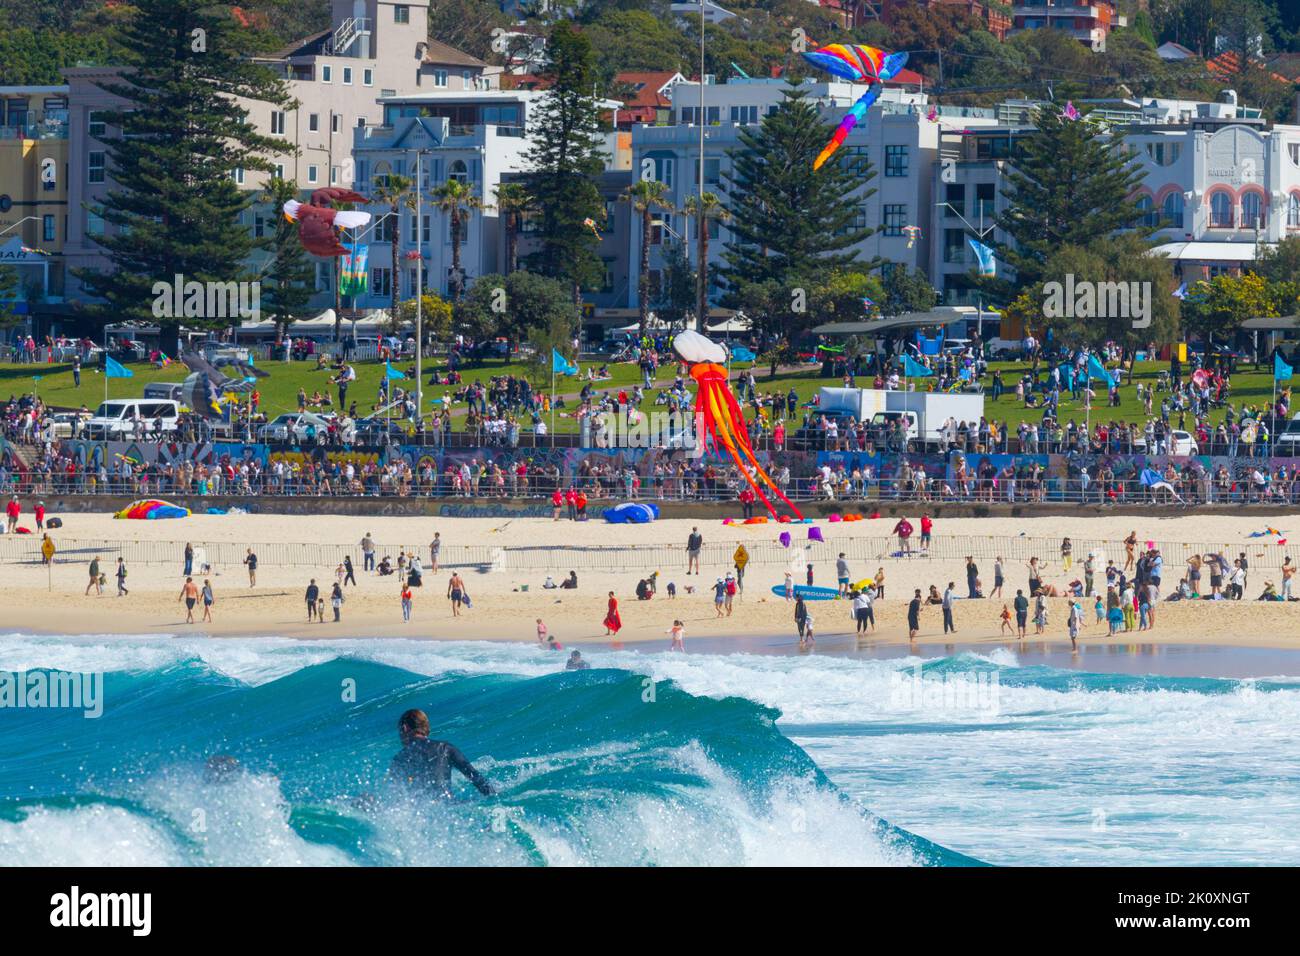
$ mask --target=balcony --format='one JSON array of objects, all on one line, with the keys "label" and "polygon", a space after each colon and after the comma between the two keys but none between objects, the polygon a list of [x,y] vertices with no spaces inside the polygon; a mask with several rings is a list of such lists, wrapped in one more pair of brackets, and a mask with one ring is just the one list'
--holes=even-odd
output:
[{"label": "balcony", "polygon": [[31,112],[24,114],[19,114],[17,119],[11,114],[9,123],[0,127],[0,139],[5,140],[27,139],[32,140],[49,140],[68,139],[68,110],[52,110],[44,112]]}]

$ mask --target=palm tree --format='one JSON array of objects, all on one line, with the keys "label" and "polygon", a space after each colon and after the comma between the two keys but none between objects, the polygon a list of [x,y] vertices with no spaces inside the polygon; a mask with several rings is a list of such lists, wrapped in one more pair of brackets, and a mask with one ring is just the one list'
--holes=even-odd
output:
[{"label": "palm tree", "polygon": [[644,337],[648,324],[650,284],[649,279],[649,250],[651,237],[653,212],[657,209],[672,209],[667,197],[668,189],[664,183],[655,180],[641,179],[626,189],[622,198],[629,203],[634,213],[641,216],[642,226],[638,288],[639,335]]},{"label": "palm tree", "polygon": [[396,324],[398,311],[401,268],[399,257],[400,229],[400,206],[404,205],[413,206],[411,190],[414,180],[405,176],[393,174],[375,176],[374,187],[374,198],[376,202],[389,204],[391,212],[390,234],[391,242],[391,306],[390,313],[391,321]]},{"label": "palm tree", "polygon": [[496,207],[505,218],[506,236],[506,274],[515,271],[517,266],[517,242],[521,215],[532,205],[533,198],[522,184],[516,183],[499,184],[496,189]]},{"label": "palm tree", "polygon": [[688,198],[683,212],[697,223],[698,251],[697,284],[697,329],[703,334],[708,313],[708,266],[709,220],[724,221],[730,218],[730,214],[716,193],[706,191],[699,195],[693,195]]},{"label": "palm tree", "polygon": [[459,302],[462,293],[463,279],[461,269],[461,225],[472,211],[484,209],[484,203],[475,195],[472,187],[463,181],[456,179],[449,179],[433,192],[432,199],[435,206],[449,216],[451,232],[452,252],[452,272],[451,285],[453,302]]}]

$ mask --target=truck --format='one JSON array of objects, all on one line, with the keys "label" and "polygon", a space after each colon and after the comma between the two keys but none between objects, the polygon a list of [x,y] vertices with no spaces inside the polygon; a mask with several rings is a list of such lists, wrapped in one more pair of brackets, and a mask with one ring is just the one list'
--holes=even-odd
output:
[{"label": "truck", "polygon": [[908,441],[933,447],[941,442],[941,429],[950,418],[957,422],[978,423],[985,414],[985,397],[978,393],[946,393],[824,387],[820,389],[817,415],[875,424],[892,423],[893,418],[907,421]]}]

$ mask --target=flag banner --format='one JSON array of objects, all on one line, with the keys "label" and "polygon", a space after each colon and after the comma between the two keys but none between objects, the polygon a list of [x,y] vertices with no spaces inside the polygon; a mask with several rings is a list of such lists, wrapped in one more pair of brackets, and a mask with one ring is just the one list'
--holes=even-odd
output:
[{"label": "flag banner", "polygon": [[978,275],[983,278],[995,277],[996,273],[996,264],[994,256],[994,250],[988,246],[972,238],[967,237],[968,244],[975,254],[978,266],[977,271]]},{"label": "flag banner", "polygon": [[1114,383],[1112,377],[1107,371],[1096,355],[1090,355],[1087,368],[1089,378],[1097,378],[1103,380],[1109,389]]},{"label": "flag banner", "polygon": [[577,365],[569,362],[557,349],[553,349],[553,355],[552,370],[554,373],[567,375],[571,376],[579,374],[579,369]]},{"label": "flag banner", "polygon": [[912,359],[910,355],[904,354],[904,373],[905,377],[924,377],[934,375],[933,371],[926,366]]},{"label": "flag banner", "polygon": [[105,356],[106,361],[105,372],[106,376],[110,378],[130,378],[134,376],[133,372],[122,365],[110,356]]},{"label": "flag banner", "polygon": [[388,379],[405,379],[406,375],[401,371],[393,367],[390,362],[385,362],[385,377]]},{"label": "flag banner", "polygon": [[1293,367],[1285,362],[1277,352],[1274,356],[1274,377],[1275,381],[1288,380],[1293,376],[1294,372]]},{"label": "flag banner", "polygon": [[355,243],[349,252],[342,257],[340,268],[340,294],[355,297],[366,293],[368,286],[367,268],[368,264],[368,246]]}]

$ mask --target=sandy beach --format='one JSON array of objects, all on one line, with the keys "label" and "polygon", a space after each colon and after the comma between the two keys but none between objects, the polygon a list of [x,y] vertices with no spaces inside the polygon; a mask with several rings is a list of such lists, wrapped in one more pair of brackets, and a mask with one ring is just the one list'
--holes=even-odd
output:
[{"label": "sandy beach", "polygon": [[[623,625],[616,642],[668,646],[667,631],[676,617],[685,623],[688,649],[692,638],[793,634],[792,606],[770,589],[783,582],[786,565],[770,560],[779,531],[791,529],[801,545],[804,528],[673,519],[637,526],[549,519],[314,517],[267,515],[199,515],[172,521],[120,521],[106,515],[65,515],[65,526],[52,534],[60,553],[51,571],[32,562],[5,565],[0,597],[5,630],[37,633],[253,636],[534,640],[537,617],[564,643],[612,643],[603,626],[608,590],[618,596]],[[1248,538],[1255,527],[1234,517],[1185,514],[1155,518],[944,519],[934,528],[933,557],[890,558],[884,538],[893,527],[887,520],[818,524],[827,540],[809,550],[818,586],[835,586],[835,558],[841,548],[853,553],[852,579],[886,571],[886,599],[876,605],[877,627],[865,643],[906,644],[906,603],[914,589],[956,582],[958,594],[965,595],[965,559],[947,554],[962,542],[981,540],[991,552],[1006,547],[1034,551],[1044,563],[1044,582],[1060,586],[1081,575],[1079,550],[1068,573],[1059,556],[1059,539],[1119,541],[1132,530],[1171,553],[1178,542],[1212,542],[1231,557],[1246,551],[1252,564],[1246,600],[1161,603],[1154,631],[1108,636],[1085,601],[1087,624],[1080,637],[1089,644],[1210,644],[1300,649],[1300,616],[1293,605],[1254,601],[1266,579],[1281,584],[1278,569],[1289,549],[1272,538]],[[461,567],[473,606],[454,619],[446,595],[449,572],[426,573],[409,624],[401,619],[398,579],[363,572],[359,542],[368,531],[378,543],[378,555],[396,553],[395,541],[419,547],[427,569],[429,543],[437,531],[444,542],[444,560],[465,548],[504,550],[504,568]],[[216,595],[213,623],[186,624],[181,596],[183,547],[188,540],[232,555],[253,544],[292,554],[297,543],[329,559],[307,567],[275,564],[263,557],[254,588],[241,565],[217,563],[208,575]],[[1008,644],[999,631],[999,612],[1028,581],[1025,561],[1007,557],[1004,599],[959,601],[955,613],[957,633],[944,636],[939,608],[924,608],[919,641],[955,646]],[[730,617],[716,617],[710,587],[730,566],[706,558],[701,577],[685,575],[685,540],[694,525],[705,537],[707,555],[730,555],[738,544],[767,556],[748,564],[743,594]],[[359,584],[347,587],[341,622],[308,623],[302,594],[313,577],[327,597],[344,554],[352,554]],[[113,542],[152,542],[157,561],[128,561],[127,597],[115,597]],[[809,602],[820,638],[854,632],[846,601]],[[558,546],[544,568],[511,568],[511,549]],[[1067,641],[1064,599],[1052,599],[1046,635],[1029,639]],[[88,561],[102,543],[101,570],[108,578],[102,595],[85,594]],[[547,572],[559,582],[574,564],[580,567],[578,591],[542,589]],[[635,600],[636,583],[658,570],[659,593],[650,601]],[[583,549],[623,546],[617,569],[600,569],[601,553]],[[1167,557],[1165,594],[1184,571],[1181,561]],[[992,583],[992,559],[977,557],[986,594]],[[1106,555],[1123,564],[1123,550],[1116,545]],[[669,580],[677,585],[676,600],[665,596]],[[652,554],[644,568],[636,567],[639,553]]]}]

